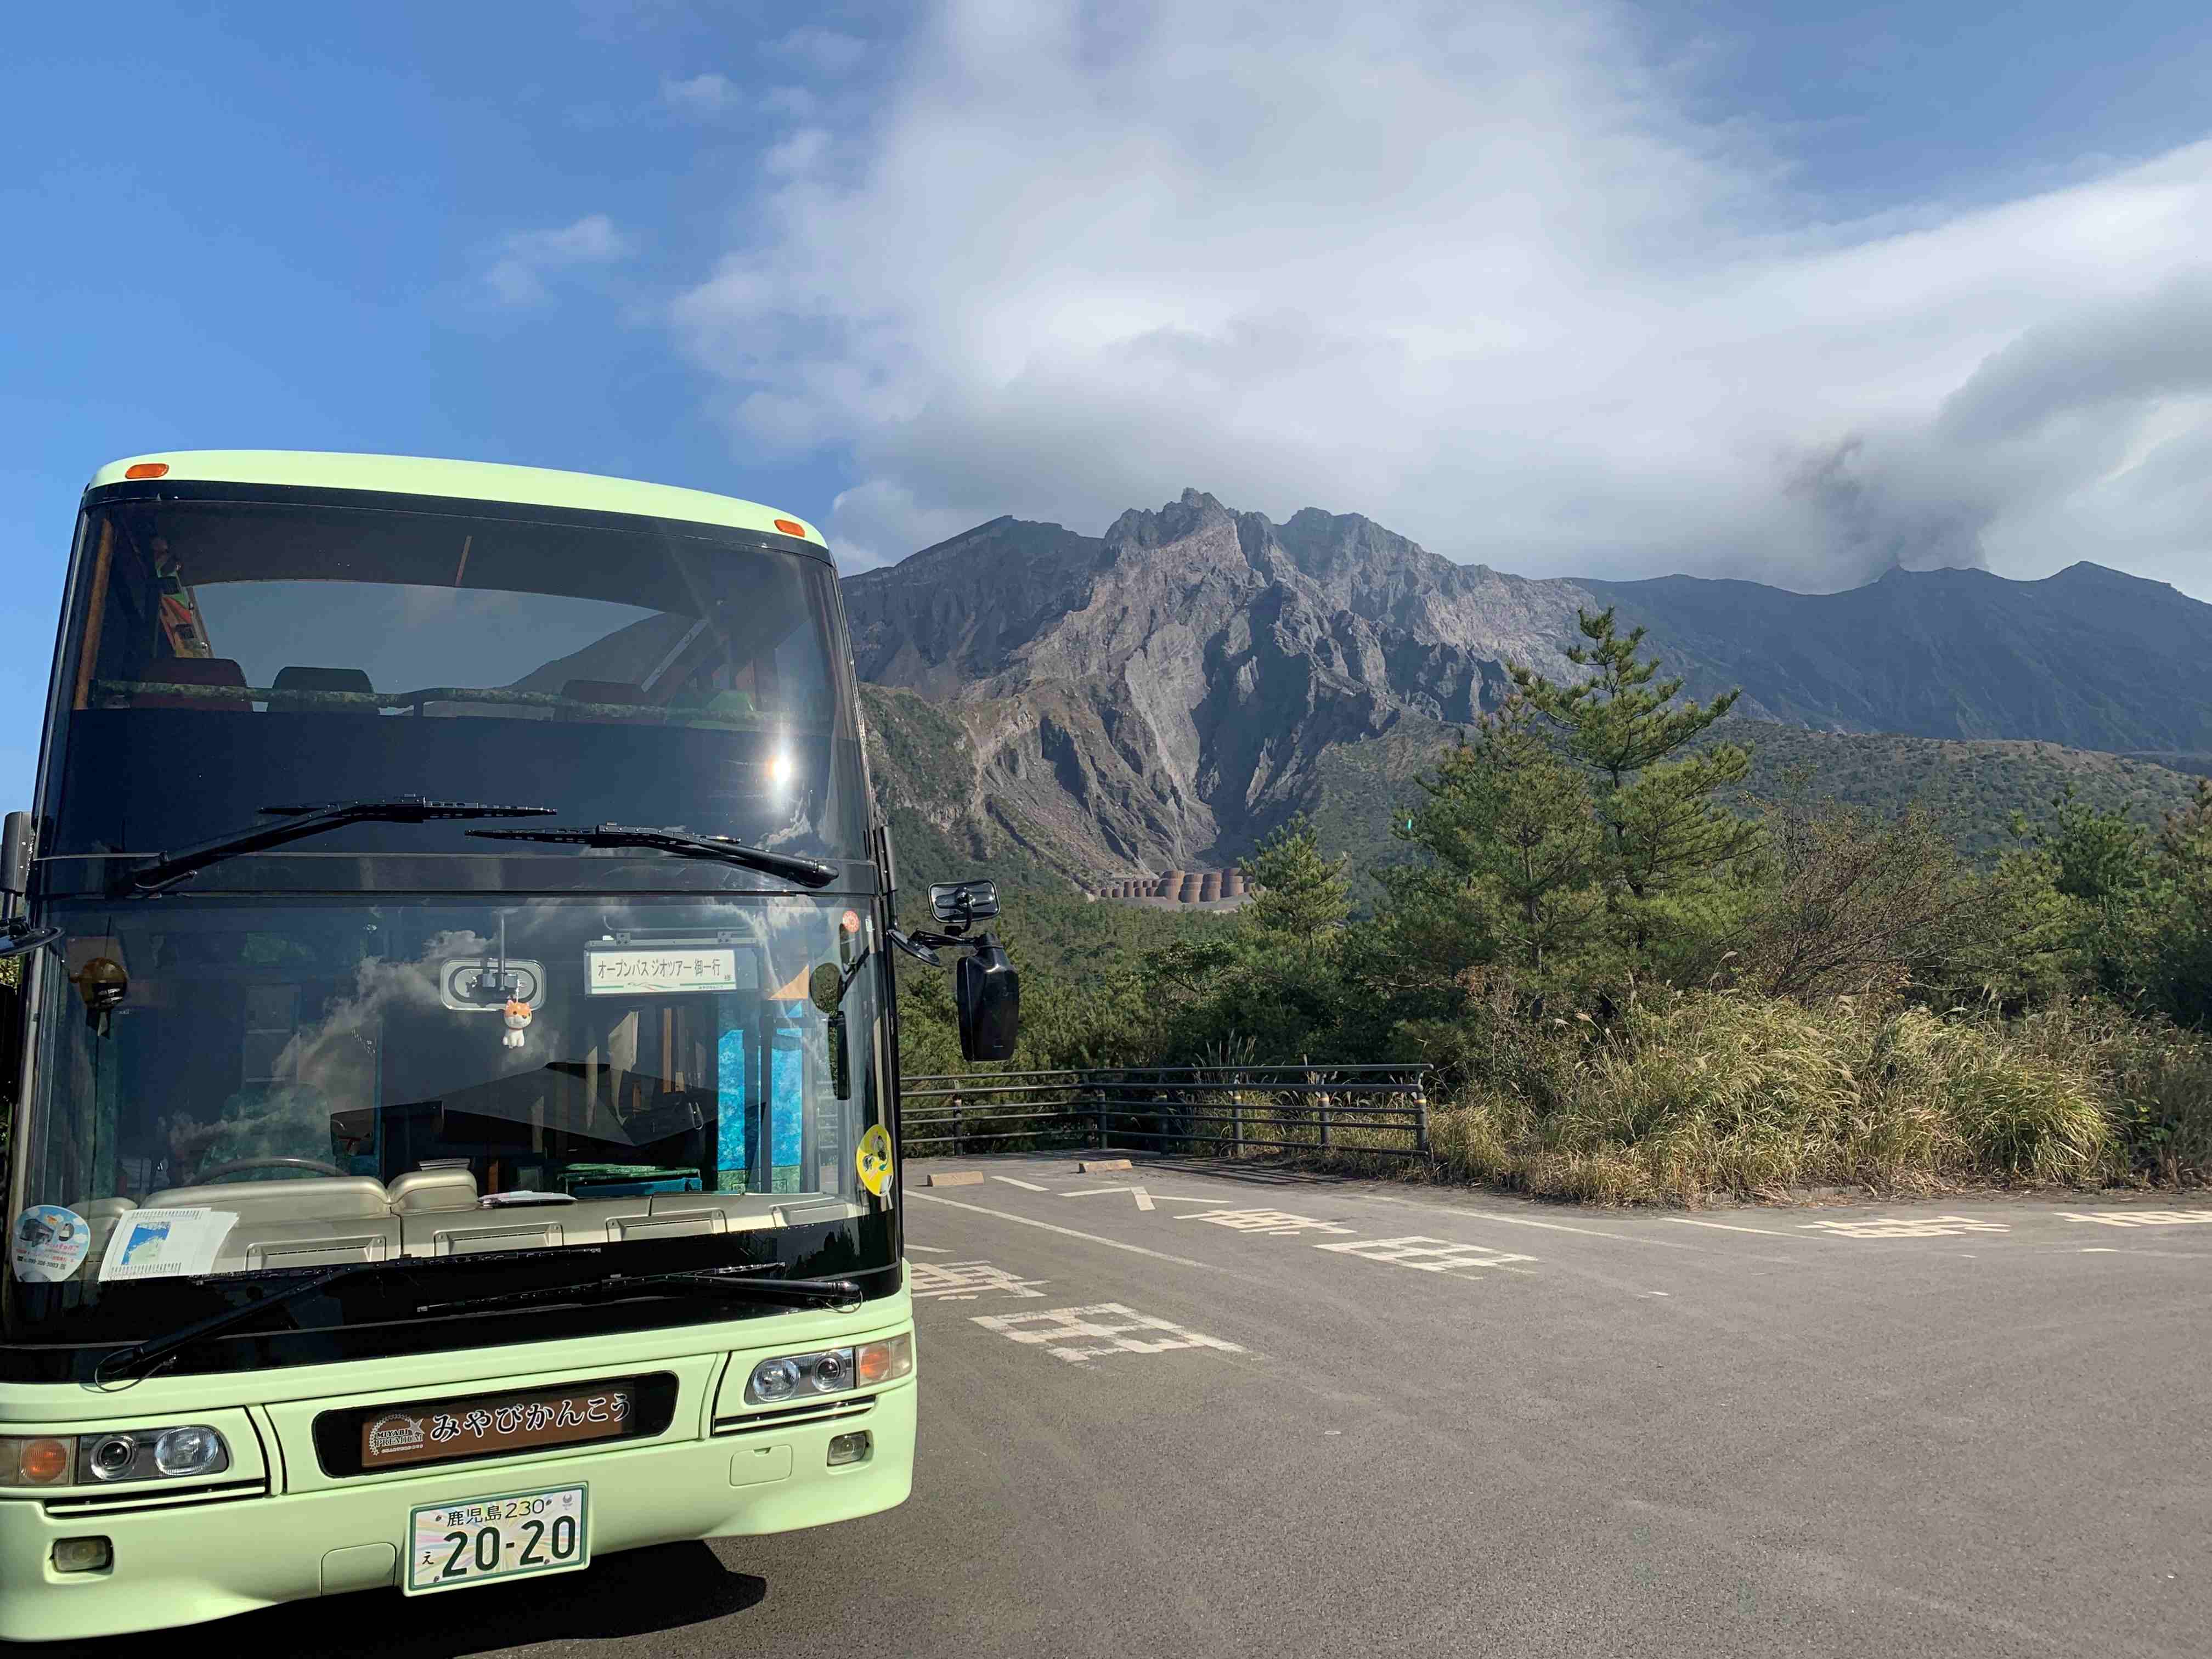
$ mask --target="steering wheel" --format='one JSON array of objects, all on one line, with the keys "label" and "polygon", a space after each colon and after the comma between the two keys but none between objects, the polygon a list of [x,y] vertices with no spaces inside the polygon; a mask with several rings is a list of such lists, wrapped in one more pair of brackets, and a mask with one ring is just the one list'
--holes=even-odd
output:
[{"label": "steering wheel", "polygon": [[295,1157],[271,1156],[229,1162],[198,1172],[194,1184],[218,1182],[241,1172],[260,1169],[276,1168],[302,1170],[319,1175],[343,1178],[349,1172],[325,1161]]}]

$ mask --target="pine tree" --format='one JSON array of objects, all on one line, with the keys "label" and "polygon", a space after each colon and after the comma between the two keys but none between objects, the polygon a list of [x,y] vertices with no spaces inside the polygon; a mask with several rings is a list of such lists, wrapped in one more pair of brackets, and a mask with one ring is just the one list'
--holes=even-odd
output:
[{"label": "pine tree", "polygon": [[1447,928],[1456,925],[1462,946],[1446,957],[1463,956],[1468,945],[1539,977],[1562,966],[1591,939],[1602,917],[1600,866],[1603,850],[1589,790],[1581,775],[1559,757],[1532,724],[1533,705],[1516,696],[1479,724],[1476,740],[1444,756],[1435,778],[1417,780],[1427,798],[1412,814],[1400,837],[1427,849],[1436,860],[1426,893],[1419,890],[1423,875],[1397,884],[1403,921],[1425,904]]},{"label": "pine tree", "polygon": [[1707,706],[1680,699],[1680,678],[1659,678],[1660,661],[1638,656],[1646,630],[1618,633],[1613,609],[1577,614],[1583,641],[1567,650],[1568,660],[1595,671],[1585,682],[1563,686],[1516,664],[1508,665],[1521,696],[1562,734],[1567,751],[1597,776],[1595,810],[1604,842],[1603,878],[1615,935],[1638,968],[1655,968],[1724,928],[1741,893],[1726,884],[1723,873],[1760,848],[1761,830],[1718,803],[1718,791],[1741,782],[1749,769],[1748,750],[1725,742],[1671,759],[1727,714],[1741,694],[1731,690]]},{"label": "pine tree", "polygon": [[1331,861],[1322,854],[1317,836],[1303,812],[1293,817],[1264,839],[1252,857],[1238,862],[1254,896],[1242,914],[1249,925],[1264,933],[1291,939],[1310,950],[1328,942],[1342,929],[1352,910],[1343,856]]},{"label": "pine tree", "polygon": [[2056,802],[2057,823],[2046,842],[2057,864],[2056,884],[2060,892],[2105,912],[2126,902],[2143,888],[2149,871],[2152,837],[2118,808],[2106,812],[2080,799],[2070,783]]},{"label": "pine tree", "polygon": [[2136,975],[2148,1002],[2184,1024],[2212,1030],[2212,780],[2202,780],[2190,808],[2167,815],[2155,842],[2155,864],[2132,915],[2133,957],[2139,966]]}]

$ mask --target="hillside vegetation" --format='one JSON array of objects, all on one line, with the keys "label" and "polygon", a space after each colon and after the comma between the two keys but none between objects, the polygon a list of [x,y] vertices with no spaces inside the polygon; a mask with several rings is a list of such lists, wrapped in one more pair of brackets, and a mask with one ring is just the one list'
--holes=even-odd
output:
[{"label": "hillside vegetation", "polygon": [[[1236,916],[1187,915],[1084,901],[1068,891],[987,795],[897,805],[904,890],[983,864],[1007,886],[1006,939],[1024,973],[1024,1035],[1014,1066],[1419,1059],[1431,1063],[1440,1166],[1468,1178],[1585,1200],[1696,1201],[1843,1183],[1888,1191],[1959,1183],[2201,1182],[2212,1164],[2212,789],[2146,763],[2023,744],[1843,738],[1735,720],[1729,696],[1695,708],[1607,613],[1582,616],[1566,677],[1519,671],[1506,705],[1457,733],[1407,723],[1334,757],[1313,817],[1279,825],[1244,863],[1258,896]],[[944,978],[922,971],[903,979],[908,1072],[957,1069]],[[955,725],[871,696],[878,743],[957,742]],[[904,757],[877,768],[878,787],[927,772]]]},{"label": "hillside vegetation", "polygon": [[[2051,830],[2068,792],[2086,805],[2151,829],[2191,800],[2195,778],[2153,760],[2027,741],[1947,739],[1828,732],[1730,717],[1702,741],[1734,743],[1748,750],[1751,765],[1742,782],[1723,793],[1730,804],[1750,811],[1764,804],[1812,799],[1887,817],[1917,808],[1976,865],[1988,868],[2017,843],[2012,822],[2017,814],[2038,834]],[[1411,720],[1382,738],[1333,750],[1323,758],[1311,819],[1325,843],[1349,853],[1363,902],[1377,893],[1371,872],[1409,855],[1393,832],[1415,778],[1462,738],[1462,730]]]}]

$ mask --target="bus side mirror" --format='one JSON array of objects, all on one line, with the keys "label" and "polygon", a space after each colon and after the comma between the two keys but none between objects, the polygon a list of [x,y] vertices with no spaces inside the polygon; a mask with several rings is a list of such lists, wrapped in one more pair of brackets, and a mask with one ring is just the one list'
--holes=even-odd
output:
[{"label": "bus side mirror", "polygon": [[960,1046],[963,1060],[971,1062],[994,1062],[1012,1058],[1018,1042],[1019,1018],[1019,977],[1003,950],[994,941],[987,940],[953,965],[954,991]]},{"label": "bus side mirror", "polygon": [[991,920],[1000,915],[1000,902],[993,880],[975,878],[959,882],[933,884],[929,890],[933,915],[939,923],[954,924],[956,933],[975,922]]}]

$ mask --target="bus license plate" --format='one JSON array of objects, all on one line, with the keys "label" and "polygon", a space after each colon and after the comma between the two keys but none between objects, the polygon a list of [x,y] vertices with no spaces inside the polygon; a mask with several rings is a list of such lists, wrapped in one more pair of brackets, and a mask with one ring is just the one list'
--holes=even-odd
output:
[{"label": "bus license plate", "polygon": [[495,1579],[580,1569],[589,1563],[586,1487],[581,1485],[415,1508],[410,1513],[409,1568],[403,1589],[410,1595],[442,1590]]}]

